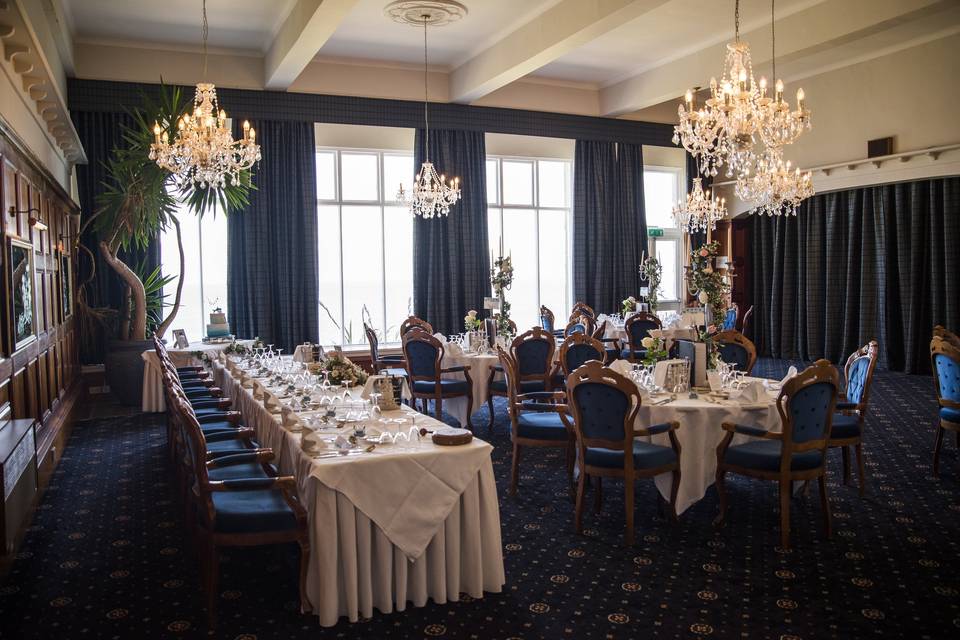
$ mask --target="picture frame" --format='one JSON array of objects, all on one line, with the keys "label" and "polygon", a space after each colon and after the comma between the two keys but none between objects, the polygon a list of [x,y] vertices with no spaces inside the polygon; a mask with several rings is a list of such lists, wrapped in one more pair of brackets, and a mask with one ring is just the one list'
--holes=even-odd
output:
[{"label": "picture frame", "polygon": [[188,347],[190,343],[185,334],[185,330],[181,329],[174,329],[172,333],[174,338],[174,344],[176,348],[180,349],[184,349]]},{"label": "picture frame", "polygon": [[10,238],[8,247],[10,282],[10,308],[14,350],[18,350],[23,346],[37,339],[37,329],[35,296],[34,253],[32,244]]},{"label": "picture frame", "polygon": [[62,304],[61,316],[64,321],[71,316],[73,312],[72,305],[73,301],[72,282],[71,255],[64,253],[60,253],[61,300]]}]

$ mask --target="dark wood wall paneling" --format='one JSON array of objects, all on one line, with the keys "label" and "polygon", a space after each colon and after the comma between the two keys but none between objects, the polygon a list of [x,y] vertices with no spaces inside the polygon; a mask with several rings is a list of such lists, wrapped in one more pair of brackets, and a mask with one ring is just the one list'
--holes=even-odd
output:
[{"label": "dark wood wall paneling", "polygon": [[[79,209],[63,190],[7,137],[0,134],[0,201],[2,208],[3,247],[0,259],[4,307],[0,311],[0,409],[9,402],[13,418],[33,418],[37,420],[37,453],[42,472],[49,473],[60,457],[68,432],[72,412],[81,388],[74,313],[75,256],[71,255],[72,239],[79,229]],[[34,336],[16,345],[13,314],[13,286],[11,268],[11,244],[15,241],[29,243],[33,249],[33,284]],[[28,224],[31,215],[47,225],[47,230],[42,231]],[[70,287],[70,308],[64,309],[64,286]],[[37,210],[30,213],[9,214],[11,205],[18,211]],[[69,264],[69,273],[63,269],[64,262]]]}]

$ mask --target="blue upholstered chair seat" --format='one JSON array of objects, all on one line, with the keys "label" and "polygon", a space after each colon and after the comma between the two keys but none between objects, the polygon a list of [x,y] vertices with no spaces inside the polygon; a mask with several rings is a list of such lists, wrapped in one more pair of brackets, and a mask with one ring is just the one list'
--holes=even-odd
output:
[{"label": "blue upholstered chair seat", "polygon": [[210,481],[228,480],[246,478],[266,478],[271,476],[266,473],[260,463],[251,462],[247,463],[233,464],[226,466],[207,470]]},{"label": "blue upholstered chair seat", "polygon": [[206,447],[208,453],[216,457],[244,452],[249,450],[255,446],[239,439],[234,438],[214,441],[207,440]]},{"label": "blue upholstered chair seat", "polygon": [[[441,395],[466,393],[469,388],[465,380],[445,379],[440,379]],[[432,394],[436,391],[434,382],[428,381],[416,381],[413,385],[413,391],[417,393]]]},{"label": "blue upholstered chair seat", "polygon": [[646,358],[647,350],[643,349],[632,351],[629,349],[623,349],[620,354],[620,357],[624,359],[628,359],[632,357],[636,359],[642,359]]},{"label": "blue upholstered chair seat", "polygon": [[[520,393],[529,393],[546,391],[543,382],[536,380],[528,380],[520,382],[521,389]],[[505,394],[507,393],[506,380],[495,380],[490,385],[490,389]]]},{"label": "blue upholstered chair seat", "polygon": [[[781,449],[781,442],[776,440],[759,440],[729,447],[724,458],[725,464],[758,470],[775,471],[780,469]],[[822,463],[821,454],[818,450],[793,454],[791,461],[791,470],[796,471],[814,469]]]},{"label": "blue upholstered chair seat", "polygon": [[861,434],[859,416],[835,413],[832,419],[832,424],[830,436],[831,439],[843,439],[856,437]]},{"label": "blue upholstered chair seat", "polygon": [[568,439],[568,433],[559,415],[554,412],[526,412],[520,414],[517,419],[518,435],[521,437],[542,440],[564,440]]},{"label": "blue upholstered chair seat", "polygon": [[177,367],[176,370],[178,374],[182,374],[197,373],[197,368],[195,367]]},{"label": "blue upholstered chair seat", "polygon": [[188,400],[203,399],[209,399],[213,397],[208,387],[195,387],[191,388],[184,388],[183,391]]},{"label": "blue upholstered chair seat", "polygon": [[[634,467],[640,469],[649,469],[677,462],[676,453],[671,447],[658,445],[636,440],[634,440],[633,445]],[[610,468],[624,468],[624,452],[620,451],[601,448],[586,448],[585,463],[590,466]]]},{"label": "blue upholstered chair seat", "polygon": [[622,358],[622,352],[616,348],[606,348],[605,351],[606,357],[609,362],[613,360]]},{"label": "blue upholstered chair seat", "polygon": [[226,420],[218,420],[202,423],[200,425],[201,432],[206,436],[216,433],[227,433],[236,431],[239,427]]},{"label": "blue upholstered chair seat", "polygon": [[195,414],[198,418],[213,415],[225,413],[223,409],[218,408],[219,399],[207,398],[209,399],[199,400],[191,402],[192,407]]},{"label": "blue upholstered chair seat", "polygon": [[951,408],[944,407],[940,409],[940,418],[945,421],[955,423],[960,423],[960,410]]},{"label": "blue upholstered chair seat", "polygon": [[251,490],[249,491],[237,491],[213,492],[211,496],[215,512],[214,531],[221,533],[251,533],[293,530],[297,525],[295,515],[278,490]]}]

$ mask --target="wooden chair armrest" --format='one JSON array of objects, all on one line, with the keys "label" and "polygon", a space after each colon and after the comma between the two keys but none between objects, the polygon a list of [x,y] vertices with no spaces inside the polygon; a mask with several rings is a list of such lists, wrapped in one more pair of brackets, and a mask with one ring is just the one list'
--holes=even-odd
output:
[{"label": "wooden chair armrest", "polygon": [[679,427],[679,421],[674,421],[651,426],[646,428],[635,429],[633,433],[637,436],[651,436],[676,431]]},{"label": "wooden chair armrest", "polygon": [[444,369],[441,369],[441,373],[445,373],[466,372],[471,369],[470,365],[463,365],[461,366],[457,366]]},{"label": "wooden chair armrest", "polygon": [[249,490],[282,489],[290,490],[295,492],[297,488],[295,478],[291,476],[281,476],[272,478],[252,478],[212,481],[207,484],[210,491],[240,491]]},{"label": "wooden chair armrest", "polygon": [[726,422],[721,425],[723,429],[731,434],[735,433],[765,439],[772,439],[783,440],[783,434],[778,432],[772,432],[757,427],[753,427]]},{"label": "wooden chair armrest", "polygon": [[229,422],[233,425],[239,425],[241,418],[241,414],[237,411],[227,411],[222,414],[218,414],[201,416],[197,416],[197,420],[199,424],[204,424],[212,422],[224,421],[224,420]]},{"label": "wooden chair armrest", "polygon": [[939,401],[940,407],[945,408],[957,409],[960,410],[960,402],[954,401],[949,399],[941,398]]},{"label": "wooden chair armrest", "polygon": [[257,463],[264,463],[271,462],[275,456],[273,449],[267,448],[256,450],[240,453],[223,456],[207,461],[206,466],[208,470],[237,464],[256,462]]}]

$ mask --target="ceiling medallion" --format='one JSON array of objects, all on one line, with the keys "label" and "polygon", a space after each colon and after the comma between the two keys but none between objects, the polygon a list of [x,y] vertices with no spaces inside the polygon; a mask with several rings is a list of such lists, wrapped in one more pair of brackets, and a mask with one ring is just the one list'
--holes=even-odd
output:
[{"label": "ceiling medallion", "polygon": [[396,0],[385,7],[384,14],[396,22],[421,27],[425,22],[430,26],[443,26],[458,21],[467,15],[468,11],[467,7],[454,0]]}]

